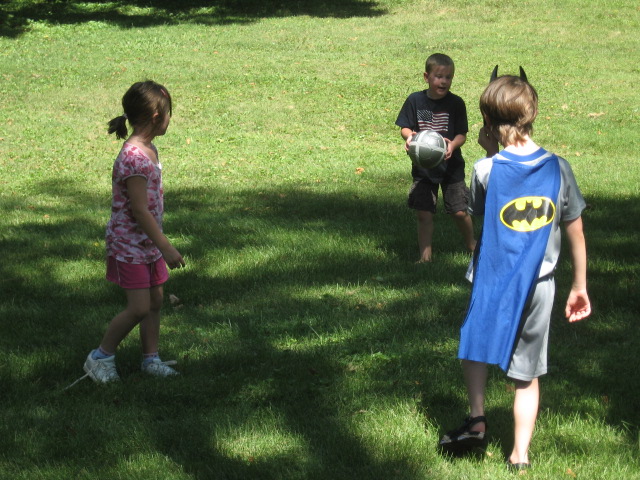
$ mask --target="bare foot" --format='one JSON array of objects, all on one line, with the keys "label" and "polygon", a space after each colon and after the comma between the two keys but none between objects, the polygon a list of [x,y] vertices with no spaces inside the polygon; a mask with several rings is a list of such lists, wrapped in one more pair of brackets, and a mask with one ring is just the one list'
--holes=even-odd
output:
[{"label": "bare foot", "polygon": [[432,249],[431,245],[429,245],[422,247],[420,244],[419,247],[420,259],[416,262],[417,264],[422,263],[430,263],[432,260]]}]

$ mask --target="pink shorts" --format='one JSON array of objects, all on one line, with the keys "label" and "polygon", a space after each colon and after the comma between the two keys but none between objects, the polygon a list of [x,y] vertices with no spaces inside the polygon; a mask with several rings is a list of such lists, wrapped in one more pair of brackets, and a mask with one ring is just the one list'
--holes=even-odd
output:
[{"label": "pink shorts", "polygon": [[150,264],[132,264],[119,261],[111,256],[107,256],[107,268],[106,279],[116,284],[125,289],[145,289],[157,286],[164,283],[168,280],[169,276],[165,261],[161,258]]}]

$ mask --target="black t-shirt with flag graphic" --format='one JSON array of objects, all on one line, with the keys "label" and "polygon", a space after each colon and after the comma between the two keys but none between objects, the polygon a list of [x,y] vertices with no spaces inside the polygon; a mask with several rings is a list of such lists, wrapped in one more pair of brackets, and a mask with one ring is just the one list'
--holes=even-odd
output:
[{"label": "black t-shirt with flag graphic", "polygon": [[[435,100],[428,97],[427,91],[424,90],[410,94],[402,106],[395,123],[399,128],[409,128],[417,132],[423,130],[433,130],[439,133],[444,137],[451,140],[458,134],[468,134],[468,123],[466,106],[462,98],[450,92],[441,99]],[[463,181],[465,165],[461,150],[457,148],[453,153],[451,158],[435,169],[428,170],[414,166],[412,168],[412,175],[414,179],[418,179],[427,177],[436,183],[452,183]]]}]

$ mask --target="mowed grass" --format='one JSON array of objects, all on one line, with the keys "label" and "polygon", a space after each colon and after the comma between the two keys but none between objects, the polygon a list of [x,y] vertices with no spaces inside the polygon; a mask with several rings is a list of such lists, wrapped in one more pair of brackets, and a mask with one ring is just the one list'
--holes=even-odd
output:
[{"label": "mowed grass", "polygon": [[[405,205],[410,170],[394,120],[407,94],[425,87],[421,77],[427,55],[438,50],[453,56],[457,67],[452,90],[467,101],[470,129],[464,152],[468,169],[482,153],[474,141],[481,123],[476,103],[495,63],[504,74],[523,66],[542,99],[534,139],[570,160],[589,206],[584,216],[589,252],[593,318],[570,326],[561,317],[571,277],[567,255],[560,261],[550,349],[551,373],[542,380],[543,401],[531,453],[535,466],[528,478],[639,479],[637,401],[640,379],[633,361],[638,350],[639,196],[637,79],[640,11],[634,1],[491,2],[434,1],[214,3],[192,0],[185,2],[3,2],[0,49],[0,279],[0,477],[20,479],[117,478],[121,479],[370,478],[434,479],[510,478],[502,462],[512,443],[512,388],[500,371],[492,371],[487,399],[492,441],[485,457],[455,460],[441,457],[434,448],[440,435],[466,415],[466,402],[455,349],[470,289],[463,276],[469,259],[451,219],[437,216],[434,264],[416,266],[415,219]],[[161,344],[164,359],[178,359],[181,378],[158,382],[139,373],[139,342],[134,331],[117,353],[122,384],[99,387],[87,380],[66,391],[65,387],[82,375],[82,363],[123,303],[122,293],[104,280],[104,227],[109,216],[111,167],[120,143],[106,135],[106,121],[121,113],[120,98],[131,83],[148,78],[164,83],[174,96],[174,115],[167,136],[157,139],[164,170],[167,233],[188,260],[187,269],[173,273],[167,287]]]}]

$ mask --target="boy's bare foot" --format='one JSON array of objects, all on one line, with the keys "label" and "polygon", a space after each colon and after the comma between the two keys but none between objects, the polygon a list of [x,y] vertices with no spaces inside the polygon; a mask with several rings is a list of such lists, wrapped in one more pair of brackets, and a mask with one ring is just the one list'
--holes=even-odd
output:
[{"label": "boy's bare foot", "polygon": [[432,261],[432,257],[431,250],[430,248],[423,252],[421,257],[416,263],[416,264],[427,263],[431,263]]},{"label": "boy's bare foot", "polygon": [[432,249],[430,245],[423,248],[424,249],[419,249],[421,255],[420,259],[416,262],[416,264],[425,263],[430,263],[432,260]]}]

